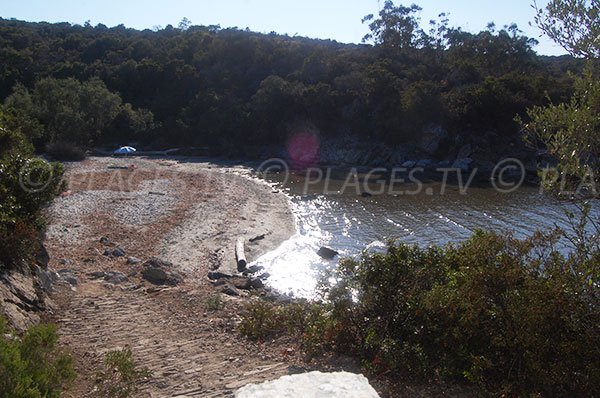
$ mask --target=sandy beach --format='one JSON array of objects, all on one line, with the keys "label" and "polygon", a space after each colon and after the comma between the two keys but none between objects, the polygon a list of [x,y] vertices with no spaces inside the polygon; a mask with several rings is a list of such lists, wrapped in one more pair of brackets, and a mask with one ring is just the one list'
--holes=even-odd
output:
[{"label": "sandy beach", "polygon": [[[206,277],[209,271],[232,273],[236,270],[234,250],[236,240],[242,238],[246,243],[246,255],[250,261],[275,248],[295,232],[294,219],[285,196],[275,191],[267,184],[240,175],[239,170],[190,159],[91,158],[67,167],[66,179],[69,190],[47,210],[50,219],[46,239],[52,269],[74,277],[77,283],[59,283],[51,297],[55,303],[50,319],[58,324],[61,342],[72,350],[80,376],[68,396],[76,397],[93,396],[94,373],[100,366],[106,352],[128,346],[132,348],[136,362],[151,369],[152,377],[141,386],[140,396],[151,397],[229,396],[238,388],[248,383],[272,379],[289,373],[288,368],[301,359],[286,341],[270,344],[251,343],[240,337],[236,330],[240,312],[255,293],[240,290],[238,297],[227,296]],[[173,263],[173,271],[182,276],[183,281],[175,286],[155,286],[142,278],[143,263],[152,257]],[[210,311],[207,300],[214,295],[222,296],[226,306],[221,311]],[[250,239],[265,235],[251,244]],[[123,253],[112,255],[117,248]],[[97,275],[118,275],[103,278]]]}]

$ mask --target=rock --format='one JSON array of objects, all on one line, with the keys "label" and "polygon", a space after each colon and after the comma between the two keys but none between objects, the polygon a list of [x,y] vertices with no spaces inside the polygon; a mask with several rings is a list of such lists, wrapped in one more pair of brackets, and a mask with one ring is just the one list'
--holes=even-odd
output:
[{"label": "rock", "polygon": [[62,259],[58,262],[62,265],[69,265],[70,263],[71,262],[67,259],[63,259],[65,258]]},{"label": "rock", "polygon": [[415,166],[418,168],[426,168],[432,164],[433,163],[432,160],[428,159],[422,159],[417,162]]},{"label": "rock", "polygon": [[128,257],[127,260],[127,264],[134,265],[132,264],[137,264],[142,262],[142,260],[138,258],[134,257]]},{"label": "rock", "polygon": [[325,259],[331,260],[332,259],[339,254],[338,252],[334,250],[327,247],[322,247],[318,250],[317,254],[321,257]]},{"label": "rock", "polygon": [[438,150],[442,142],[447,139],[448,135],[447,131],[438,125],[430,125],[423,129],[419,146],[421,150],[429,155],[434,155]]},{"label": "rock", "polygon": [[208,278],[211,280],[213,280],[228,279],[232,277],[232,275],[231,275],[220,272],[215,271],[211,271],[209,272],[208,273]]},{"label": "rock", "polygon": [[120,272],[109,272],[104,276],[104,281],[114,284],[120,284],[128,281],[128,279],[126,275]]},{"label": "rock", "polygon": [[103,254],[106,256],[111,257],[121,257],[125,256],[125,251],[122,249],[118,247],[117,247],[113,249],[106,249]]},{"label": "rock", "polygon": [[240,294],[238,290],[234,287],[228,284],[227,284],[223,287],[222,292],[223,293],[230,296],[239,296]]},{"label": "rock", "polygon": [[255,289],[260,289],[264,287],[264,285],[263,281],[259,278],[252,278],[250,282],[252,288]]},{"label": "rock", "polygon": [[250,290],[252,288],[251,279],[246,277],[234,277],[230,279],[230,283],[238,289],[246,290]]},{"label": "rock", "polygon": [[168,285],[173,286],[183,282],[183,277],[173,269],[173,265],[170,263],[157,258],[152,258],[145,263],[142,272],[142,277],[151,283],[158,285]]},{"label": "rock", "polygon": [[373,195],[371,193],[367,192],[362,192],[361,196],[364,198],[372,197]]},{"label": "rock", "polygon": [[35,272],[40,286],[44,291],[48,292],[52,291],[52,285],[53,281],[52,279],[51,272],[44,269],[39,266],[35,265]]},{"label": "rock", "polygon": [[413,161],[409,160],[410,161],[406,161],[400,166],[403,168],[411,169],[411,168],[415,167],[416,163],[417,162]]},{"label": "rock", "polygon": [[260,397],[264,398],[295,397],[316,397],[339,398],[379,398],[379,396],[363,375],[344,372],[326,373],[314,372],[283,376],[276,380],[264,382],[260,384],[249,384],[236,391],[235,398],[249,398]]},{"label": "rock", "polygon": [[267,272],[265,272],[260,275],[259,276],[260,279],[265,280],[271,277],[271,274]]},{"label": "rock", "polygon": [[75,287],[78,283],[78,279],[71,270],[59,270],[58,273],[61,279],[66,282],[70,285]]},{"label": "rock", "polygon": [[264,270],[264,267],[262,266],[257,265],[253,265],[249,267],[248,266],[247,271],[252,274],[253,274],[258,272]]},{"label": "rock", "polygon": [[103,278],[106,276],[106,272],[100,271],[96,271],[88,274],[89,277],[93,279],[98,279]]},{"label": "rock", "polygon": [[50,259],[47,250],[43,244],[39,244],[40,247],[38,251],[35,256],[35,260],[38,266],[45,270],[48,268],[49,261]]},{"label": "rock", "polygon": [[468,158],[460,158],[462,159],[458,159],[452,164],[452,168],[457,169],[458,169],[462,172],[467,172],[470,170],[470,166],[473,161],[472,159]]},{"label": "rock", "polygon": [[107,237],[101,237],[100,239],[100,243],[107,246],[111,245],[111,243]]}]

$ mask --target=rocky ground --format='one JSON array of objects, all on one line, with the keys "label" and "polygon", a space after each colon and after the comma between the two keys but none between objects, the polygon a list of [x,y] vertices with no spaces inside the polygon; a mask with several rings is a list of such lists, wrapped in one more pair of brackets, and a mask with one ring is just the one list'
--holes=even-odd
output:
[{"label": "rocky ground", "polygon": [[[50,220],[45,244],[50,255],[50,268],[58,271],[59,278],[51,296],[55,304],[51,319],[58,324],[61,342],[73,352],[80,377],[67,396],[78,397],[92,396],[96,371],[100,368],[106,352],[131,346],[137,363],[150,369],[152,376],[141,386],[140,397],[229,396],[239,387],[288,374],[302,359],[291,341],[253,343],[239,336],[236,328],[243,306],[253,301],[251,296],[267,294],[263,289],[253,289],[255,277],[211,281],[206,277],[210,271],[231,273],[235,271],[234,247],[237,238],[243,238],[247,245],[246,253],[250,261],[266,251],[273,249],[295,232],[294,223],[285,196],[274,193],[270,186],[236,175],[236,171],[186,159],[170,160],[93,158],[68,166],[67,179],[70,189],[47,210]],[[224,308],[215,310],[214,299],[217,295],[224,303]],[[262,237],[250,244],[250,238]]]}]

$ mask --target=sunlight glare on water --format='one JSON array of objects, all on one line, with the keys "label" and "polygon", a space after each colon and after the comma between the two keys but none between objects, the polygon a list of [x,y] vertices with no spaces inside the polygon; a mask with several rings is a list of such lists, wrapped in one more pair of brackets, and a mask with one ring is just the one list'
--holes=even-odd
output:
[{"label": "sunlight glare on water", "polygon": [[[260,258],[253,263],[264,266],[271,276],[267,283],[282,293],[290,293],[296,297],[314,298],[317,283],[326,270],[334,268],[341,257],[358,256],[364,249],[382,251],[390,239],[423,246],[456,243],[468,239],[476,229],[492,230],[501,233],[511,234],[518,238],[524,238],[539,230],[547,231],[556,226],[569,228],[565,211],[570,206],[533,187],[524,187],[509,194],[499,193],[490,188],[472,187],[464,196],[456,189],[448,189],[444,195],[430,195],[426,194],[398,196],[380,195],[364,198],[353,192],[323,195],[319,193],[319,186],[313,187],[314,191],[304,194],[302,176],[293,175],[287,187],[297,225],[297,234],[276,249]],[[329,247],[341,253],[333,260],[324,260],[316,254],[322,245]],[[434,192],[439,192],[439,183],[429,183]]]}]

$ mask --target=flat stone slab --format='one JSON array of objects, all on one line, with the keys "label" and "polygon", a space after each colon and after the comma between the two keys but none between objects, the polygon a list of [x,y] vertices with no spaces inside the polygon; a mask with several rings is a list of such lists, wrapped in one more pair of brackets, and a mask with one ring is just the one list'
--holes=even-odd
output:
[{"label": "flat stone slab", "polygon": [[250,384],[239,389],[234,396],[237,398],[379,398],[378,394],[370,385],[367,380],[363,375],[344,372],[329,373],[315,372],[285,376],[273,381],[270,381],[259,384]]}]

